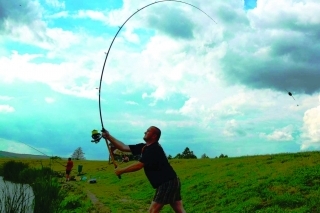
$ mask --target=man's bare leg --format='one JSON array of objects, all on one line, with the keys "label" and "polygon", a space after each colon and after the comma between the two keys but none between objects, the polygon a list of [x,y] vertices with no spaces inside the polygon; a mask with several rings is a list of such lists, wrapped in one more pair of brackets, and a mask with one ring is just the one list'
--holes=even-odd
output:
[{"label": "man's bare leg", "polygon": [[182,200],[178,201],[177,201],[171,204],[170,204],[173,210],[177,213],[186,213],[186,211],[184,209],[182,202]]},{"label": "man's bare leg", "polygon": [[149,208],[149,213],[159,213],[162,208],[164,205],[165,204],[161,204],[153,201],[152,202]]}]

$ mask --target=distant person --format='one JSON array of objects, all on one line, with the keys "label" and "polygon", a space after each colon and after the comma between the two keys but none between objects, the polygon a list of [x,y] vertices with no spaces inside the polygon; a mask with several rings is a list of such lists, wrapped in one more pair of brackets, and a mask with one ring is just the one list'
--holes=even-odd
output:
[{"label": "distant person", "polygon": [[70,174],[73,167],[73,162],[70,157],[69,159],[68,157],[67,165],[65,166],[66,168],[66,181],[69,181],[70,179]]},{"label": "distant person", "polygon": [[129,162],[129,157],[125,155],[124,155],[122,159],[122,162]]},{"label": "distant person", "polygon": [[119,175],[130,172],[134,172],[144,168],[144,172],[152,186],[156,191],[148,211],[151,213],[158,213],[164,205],[169,204],[176,213],[185,213],[181,197],[181,185],[176,173],[169,163],[165,153],[159,143],[159,141],[161,134],[161,130],[154,126],[152,126],[147,129],[143,138],[146,143],[141,143],[134,145],[127,145],[110,135],[108,131],[103,131],[102,136],[107,139],[118,149],[125,152],[130,152],[134,155],[140,155],[139,161],[123,168],[115,168],[115,174]]}]

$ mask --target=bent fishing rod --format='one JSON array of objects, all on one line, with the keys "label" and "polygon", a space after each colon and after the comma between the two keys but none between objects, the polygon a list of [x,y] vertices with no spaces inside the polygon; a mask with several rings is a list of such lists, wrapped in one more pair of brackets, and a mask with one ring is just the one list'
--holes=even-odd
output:
[{"label": "bent fishing rod", "polygon": [[[119,28],[112,40],[109,47],[107,53],[106,51],[106,56],[103,65],[101,73],[99,85],[98,90],[98,98],[99,112],[101,125],[102,129],[101,132],[105,132],[106,131],[104,127],[102,114],[101,105],[101,93],[102,81],[106,63],[111,49],[114,42],[121,30],[128,21],[135,15],[142,10],[150,6],[160,3],[169,2],[173,2],[185,4],[190,6],[198,10],[203,13],[215,23],[217,24],[218,23],[205,12],[199,8],[192,4],[183,1],[175,0],[160,0],[162,1],[157,1],[146,5],[136,11],[125,20],[124,22]],[[102,137],[100,133],[96,130],[94,129],[92,132],[92,136],[93,140],[91,140],[91,142],[98,143]],[[115,162],[113,153],[110,147],[109,143],[107,139],[105,139],[107,147],[108,147],[109,154],[113,163],[115,168],[119,167],[118,166]],[[121,177],[119,174],[118,178],[121,179]]]}]

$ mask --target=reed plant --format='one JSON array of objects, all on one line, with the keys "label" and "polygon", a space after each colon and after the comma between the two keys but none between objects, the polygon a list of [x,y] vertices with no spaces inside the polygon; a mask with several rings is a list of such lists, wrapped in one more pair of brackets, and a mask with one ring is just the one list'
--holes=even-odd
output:
[{"label": "reed plant", "polygon": [[17,212],[22,213],[29,213],[33,212],[32,202],[33,200],[34,194],[33,196],[32,190],[30,186],[25,184],[13,184],[9,182],[5,181],[4,180],[2,187],[2,189],[0,195],[0,212],[3,213],[13,213]]}]

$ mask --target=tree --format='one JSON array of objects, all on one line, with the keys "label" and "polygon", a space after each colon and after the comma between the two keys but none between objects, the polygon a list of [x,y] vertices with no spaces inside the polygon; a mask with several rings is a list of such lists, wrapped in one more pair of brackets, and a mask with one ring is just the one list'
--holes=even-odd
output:
[{"label": "tree", "polygon": [[228,158],[228,155],[220,154],[219,158]]},{"label": "tree", "polygon": [[202,153],[201,159],[209,158],[209,156],[208,156],[204,153],[203,155]]},{"label": "tree", "polygon": [[179,153],[173,158],[176,159],[181,159],[182,158],[180,153]]},{"label": "tree", "polygon": [[86,153],[83,152],[81,147],[80,147],[76,149],[72,155],[71,159],[72,158],[73,159],[80,160],[84,160],[85,159],[84,154]]},{"label": "tree", "polygon": [[191,151],[187,146],[184,151],[180,154],[180,153],[175,156],[175,159],[196,159],[198,158],[194,155],[193,151]]},{"label": "tree", "polygon": [[191,151],[187,146],[184,151],[182,153],[182,158],[185,159],[196,159],[198,158],[194,155],[193,151]]},{"label": "tree", "polygon": [[173,158],[173,157],[169,154],[167,158],[169,160]]}]

